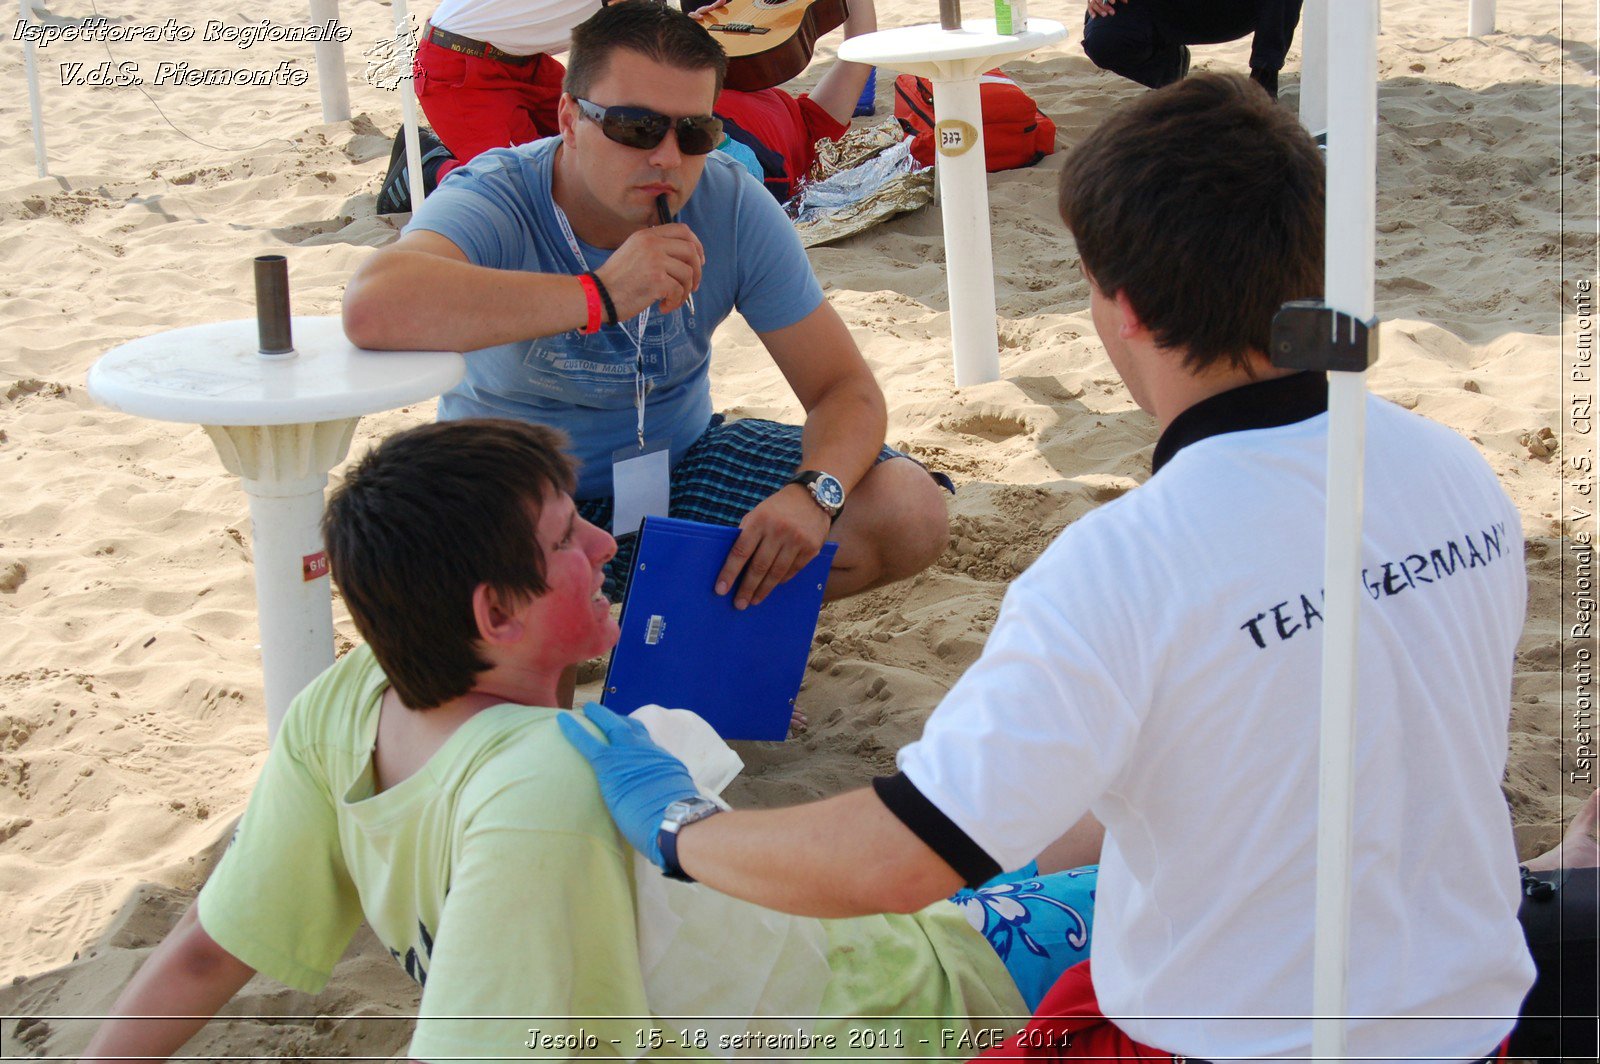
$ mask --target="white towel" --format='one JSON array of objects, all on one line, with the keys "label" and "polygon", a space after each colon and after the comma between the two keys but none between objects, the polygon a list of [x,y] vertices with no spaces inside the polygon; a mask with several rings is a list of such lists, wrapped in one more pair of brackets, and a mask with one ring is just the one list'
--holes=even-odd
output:
[{"label": "white towel", "polygon": [[[770,1055],[752,1048],[738,1051],[723,1046],[739,1044],[739,1035],[751,1031],[775,1034],[810,1030],[811,1021],[793,1018],[817,1015],[830,974],[826,933],[818,920],[779,913],[723,895],[703,885],[670,880],[640,854],[635,867],[640,962],[648,1001],[655,1016],[683,1018],[683,1025],[707,1032],[706,1055],[724,1059]],[[692,712],[649,705],[634,712],[656,742],[684,762],[702,793],[721,802],[720,793],[741,771],[744,763],[702,718]]]},{"label": "white towel", "polygon": [[654,741],[684,763],[702,794],[720,800],[720,794],[744,767],[742,760],[705,720],[692,711],[684,709],[669,709],[650,703],[636,710],[631,717],[644,725]]}]

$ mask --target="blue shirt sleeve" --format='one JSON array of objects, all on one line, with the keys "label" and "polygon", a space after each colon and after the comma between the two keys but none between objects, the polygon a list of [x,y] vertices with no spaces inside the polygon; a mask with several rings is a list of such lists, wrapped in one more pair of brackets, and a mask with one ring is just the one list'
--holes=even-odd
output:
[{"label": "blue shirt sleeve", "polygon": [[756,333],[776,331],[801,321],[822,303],[824,295],[792,223],[776,200],[732,159],[720,159],[709,157],[703,181],[714,194],[732,183],[737,205],[735,249],[737,265],[734,305]]},{"label": "blue shirt sleeve", "polygon": [[533,209],[537,200],[526,189],[531,173],[510,151],[498,149],[482,154],[466,166],[452,173],[425,201],[404,232],[433,231],[454,242],[473,264],[500,269],[538,269],[538,263],[529,261],[535,241]]}]

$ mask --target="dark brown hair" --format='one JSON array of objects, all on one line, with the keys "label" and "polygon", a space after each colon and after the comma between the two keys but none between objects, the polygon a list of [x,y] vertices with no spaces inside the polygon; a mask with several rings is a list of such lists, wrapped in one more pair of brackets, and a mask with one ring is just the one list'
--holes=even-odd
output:
[{"label": "dark brown hair", "polygon": [[586,98],[594,82],[603,76],[611,54],[618,49],[632,50],[660,64],[688,70],[714,70],[716,93],[722,89],[727,63],[727,54],[704,27],[672,6],[652,0],[616,0],[573,29],[563,90],[576,97]]},{"label": "dark brown hair", "polygon": [[1244,369],[1248,351],[1268,352],[1272,317],[1285,301],[1323,296],[1324,164],[1317,146],[1295,118],[1246,77],[1201,73],[1126,103],[1096,129],[1068,156],[1061,176],[1059,206],[1091,281],[1107,298],[1123,292],[1159,345],[1186,352],[1185,366],[1196,371],[1224,360]]},{"label": "dark brown hair", "polygon": [[329,501],[321,524],[333,575],[357,627],[404,704],[413,709],[433,708],[472,689],[478,673],[491,666],[479,654],[472,596],[483,583],[516,601],[545,591],[543,556],[534,534],[545,497],[573,488],[572,462],[560,451],[565,439],[554,430],[517,421],[483,419],[426,424],[397,434],[372,449],[349,473]]}]

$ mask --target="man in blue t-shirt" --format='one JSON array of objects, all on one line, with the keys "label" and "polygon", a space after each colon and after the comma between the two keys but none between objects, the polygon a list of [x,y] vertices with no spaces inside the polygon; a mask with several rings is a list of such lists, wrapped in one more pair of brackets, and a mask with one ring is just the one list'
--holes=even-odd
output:
[{"label": "man in blue t-shirt", "polygon": [[[909,576],[926,567],[943,549],[949,529],[942,496],[926,470],[883,445],[887,412],[881,391],[842,320],[825,299],[790,223],[768,193],[729,158],[710,153],[720,133],[710,111],[721,85],[726,55],[704,28],[675,10],[641,0],[622,0],[575,29],[556,138],[481,154],[431,196],[396,243],[374,254],[353,275],[343,302],[346,332],[362,348],[470,351],[466,379],[440,402],[440,419],[497,416],[535,421],[566,431],[580,465],[577,497],[585,519],[613,528],[615,510],[635,511],[652,490],[627,487],[642,480],[680,516],[742,528],[715,586],[740,608],[756,603],[809,562],[831,536],[839,545],[827,591],[835,599]],[[757,333],[807,413],[803,427],[749,419],[725,422],[713,413],[708,376],[712,333],[735,308]],[[668,456],[652,470],[650,451]]]}]

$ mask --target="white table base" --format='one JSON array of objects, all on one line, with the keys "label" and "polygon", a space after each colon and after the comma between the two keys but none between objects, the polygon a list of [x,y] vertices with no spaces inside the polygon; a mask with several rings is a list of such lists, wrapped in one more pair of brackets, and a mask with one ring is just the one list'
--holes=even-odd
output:
[{"label": "white table base", "polygon": [[1030,17],[1026,31],[1012,36],[995,33],[993,20],[969,20],[960,31],[947,31],[934,24],[864,34],[841,43],[840,59],[888,67],[928,78],[934,87],[938,145],[936,168],[944,231],[955,383],[959,387],[1000,379],[992,250],[979,83],[980,76],[1000,63],[1062,39],[1067,34],[1062,24]]},{"label": "white table base", "polygon": [[466,364],[459,354],[439,352],[370,352],[355,348],[345,337],[338,317],[292,319],[296,353],[284,358],[262,358],[257,352],[257,322],[249,320],[197,326],[134,340],[107,353],[89,371],[90,398],[105,406],[143,417],[204,426],[226,469],[240,477],[250,502],[253,553],[269,735],[274,735],[294,696],[333,662],[331,582],[319,526],[329,471],[347,455],[358,417],[435,397],[460,382]]}]

